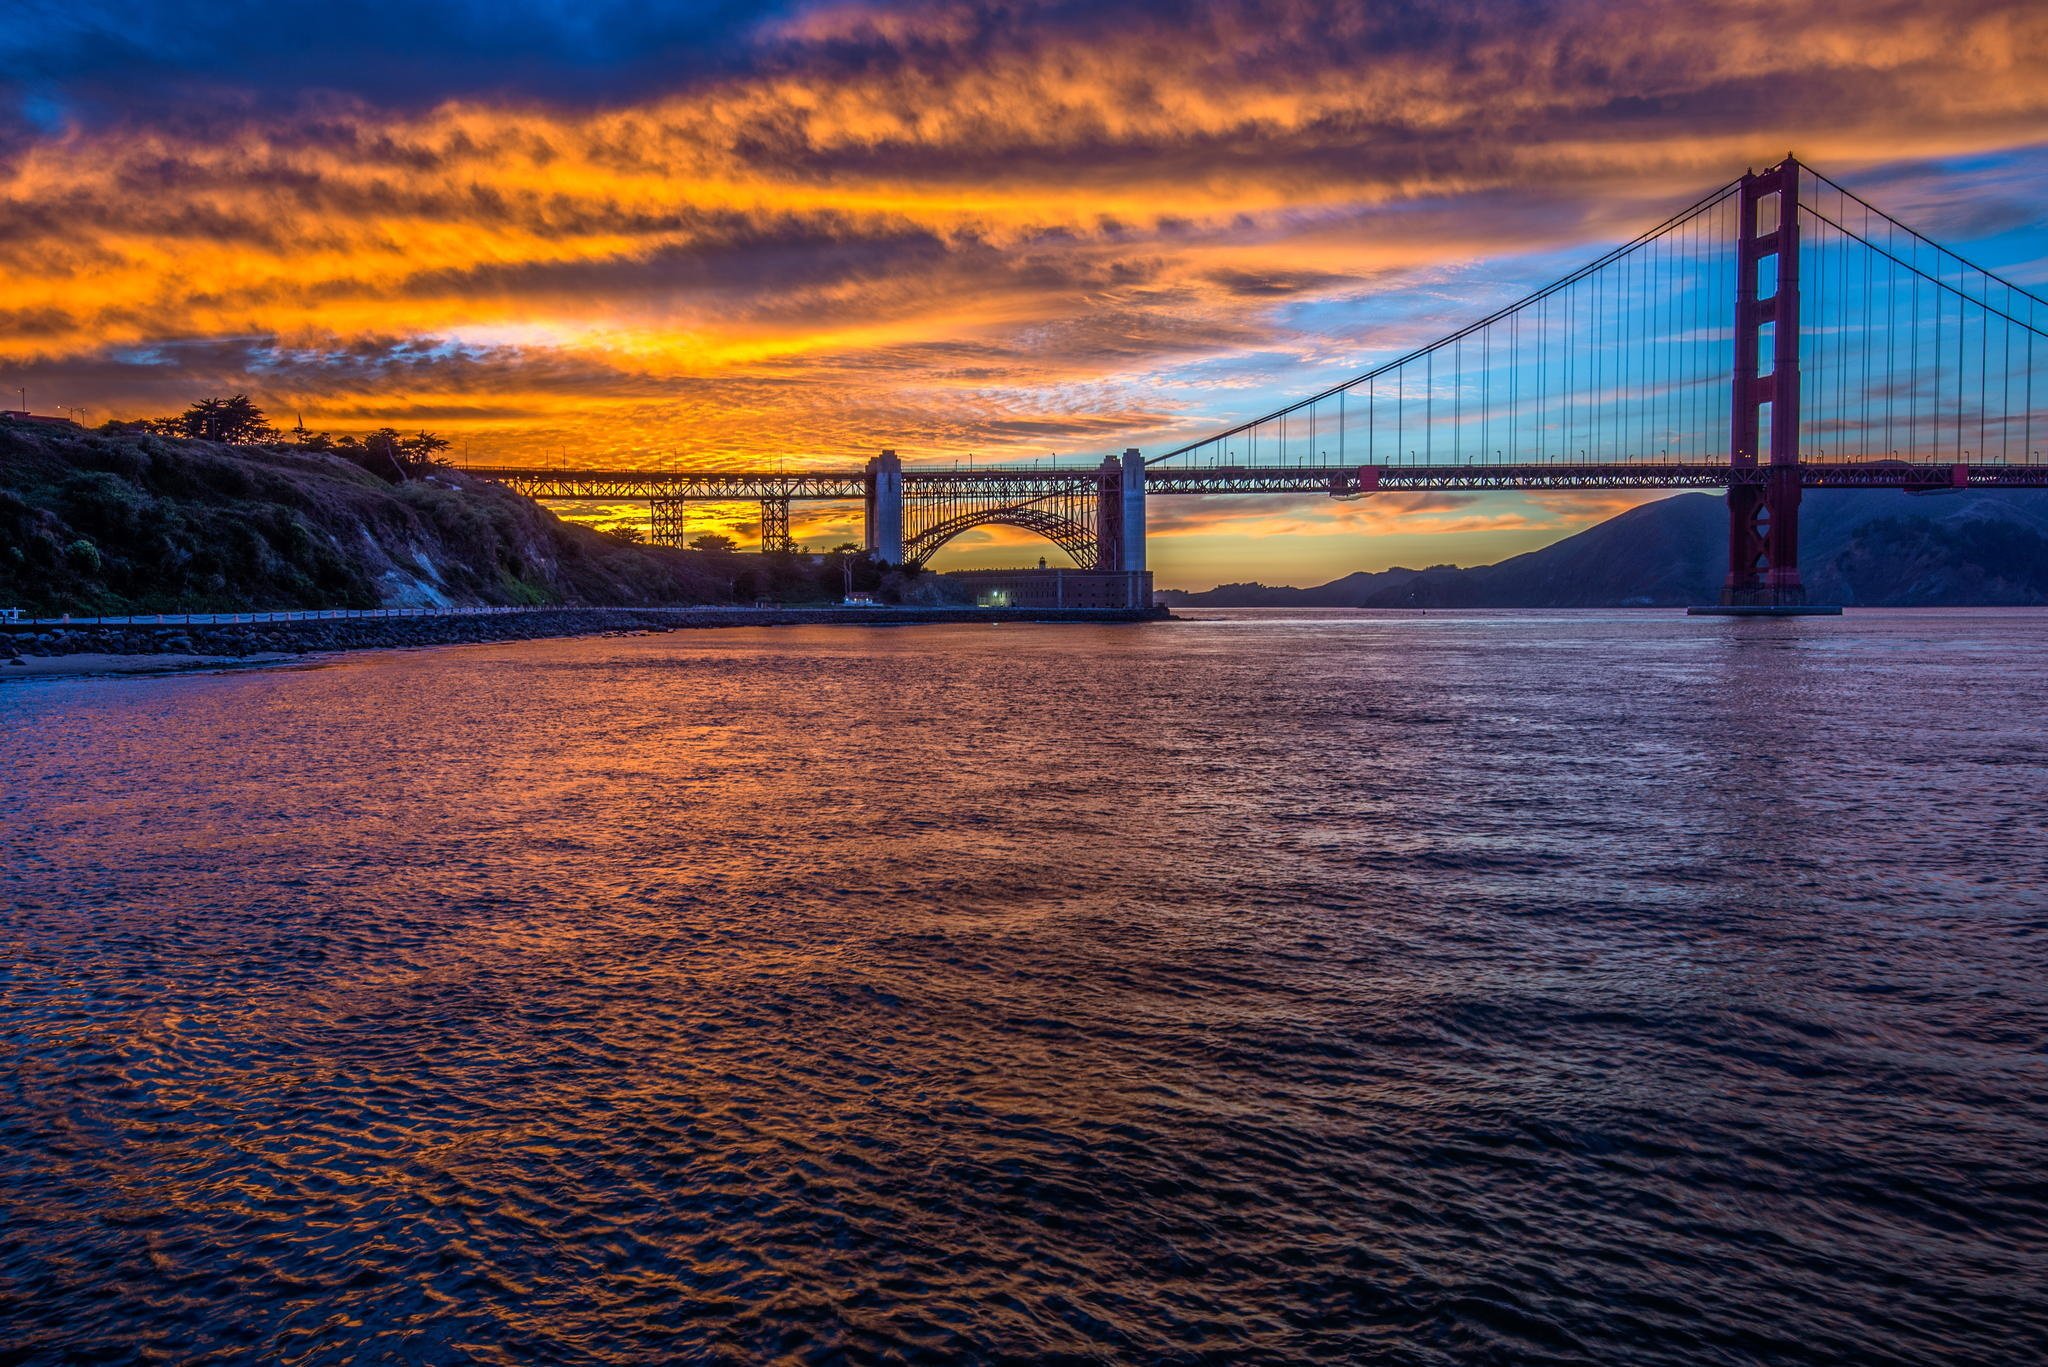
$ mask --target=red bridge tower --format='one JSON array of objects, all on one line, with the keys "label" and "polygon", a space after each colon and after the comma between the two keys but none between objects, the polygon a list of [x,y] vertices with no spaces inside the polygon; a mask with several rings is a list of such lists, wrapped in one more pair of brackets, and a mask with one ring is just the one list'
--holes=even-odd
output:
[{"label": "red bridge tower", "polygon": [[[1806,603],[1798,568],[1798,513],[1801,495],[1798,442],[1800,391],[1799,350],[1799,165],[1790,155],[1774,168],[1745,175],[1739,189],[1735,353],[1731,434],[1730,569],[1721,600],[1726,606],[1793,607]],[[1768,335],[1770,371],[1759,373]],[[1758,448],[1768,433],[1766,453]]]}]

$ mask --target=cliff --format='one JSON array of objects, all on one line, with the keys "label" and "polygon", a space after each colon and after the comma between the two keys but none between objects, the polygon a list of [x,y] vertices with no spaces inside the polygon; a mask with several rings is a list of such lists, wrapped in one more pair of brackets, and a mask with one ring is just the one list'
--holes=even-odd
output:
[{"label": "cliff", "polygon": [[396,485],[335,454],[0,423],[0,606],[20,606],[38,614],[447,605],[590,604],[634,606],[728,601],[733,581],[729,569],[698,553],[625,544],[564,521],[501,486],[442,469]]}]

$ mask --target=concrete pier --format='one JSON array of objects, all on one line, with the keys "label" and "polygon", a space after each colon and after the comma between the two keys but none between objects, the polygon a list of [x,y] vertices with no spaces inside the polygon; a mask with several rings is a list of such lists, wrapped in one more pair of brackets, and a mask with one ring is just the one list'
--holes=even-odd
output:
[{"label": "concrete pier", "polygon": [[885,449],[866,466],[867,495],[866,548],[885,564],[902,565],[905,557],[904,536],[905,517],[903,466],[894,449]]},{"label": "concrete pier", "polygon": [[1839,605],[1797,604],[1726,604],[1695,606],[1687,608],[1687,614],[1693,616],[1755,617],[1782,617],[1842,615],[1843,610]]},{"label": "concrete pier", "polygon": [[1051,568],[1043,569],[949,571],[943,577],[947,582],[965,588],[980,606],[1037,609],[1143,612],[1154,609],[1152,576],[1148,572]]},{"label": "concrete pier", "polygon": [[1121,550],[1120,563],[1102,568],[1120,570],[1127,574],[1142,574],[1146,569],[1146,486],[1145,463],[1138,448],[1128,448],[1123,454],[1121,466]]}]

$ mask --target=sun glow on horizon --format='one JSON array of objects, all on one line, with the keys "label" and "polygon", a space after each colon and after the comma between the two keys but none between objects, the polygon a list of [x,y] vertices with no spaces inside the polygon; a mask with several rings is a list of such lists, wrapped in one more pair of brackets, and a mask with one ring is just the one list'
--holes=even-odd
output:
[{"label": "sun glow on horizon", "polygon": [[[245,391],[316,428],[432,427],[475,462],[847,462],[893,446],[909,460],[1075,456],[1188,440],[1358,370],[1480,313],[1660,217],[1691,194],[1794,146],[1816,165],[1869,177],[1908,218],[1940,216],[1995,261],[2038,281],[2048,270],[2039,224],[2048,198],[2048,22],[1987,3],[1918,16],[1855,2],[1790,14],[1661,3],[1559,6],[1538,20],[1476,12],[1439,25],[1285,0],[1268,7],[1208,3],[1173,21],[1144,9],[1094,16],[909,4],[807,6],[738,34],[725,63],[619,99],[451,92],[409,101],[309,89],[169,111],[76,101],[66,119],[20,130],[0,160],[1,370],[52,403],[87,405],[94,418],[156,416],[209,392]],[[1493,498],[1454,511],[1216,506],[1156,534],[1200,539],[1221,578],[1254,572],[1281,538],[1312,538],[1309,563],[1337,573],[1379,556],[1361,538],[1429,535],[1477,559],[1585,525],[1598,511]],[[1782,99],[1732,98],[1766,75]]]}]

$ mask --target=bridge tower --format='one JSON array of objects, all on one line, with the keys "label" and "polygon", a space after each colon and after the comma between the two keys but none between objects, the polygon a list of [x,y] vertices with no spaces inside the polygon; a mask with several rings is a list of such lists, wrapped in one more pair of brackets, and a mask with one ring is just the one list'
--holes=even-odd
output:
[{"label": "bridge tower", "polygon": [[1121,473],[1121,563],[1103,563],[1104,569],[1120,569],[1127,573],[1143,572],[1146,568],[1146,484],[1145,463],[1138,448],[1127,448],[1123,455]]},{"label": "bridge tower", "polygon": [[[1739,192],[1737,223],[1737,289],[1731,438],[1730,569],[1721,600],[1724,606],[1794,607],[1806,602],[1798,568],[1798,514],[1801,495],[1798,442],[1800,396],[1799,165],[1790,155],[1775,167],[1743,177]],[[1761,373],[1765,340],[1769,341],[1770,371]],[[1759,449],[1768,433],[1767,459]]]},{"label": "bridge tower", "polygon": [[905,556],[904,535],[905,519],[903,470],[901,461],[894,449],[885,449],[865,466],[865,548],[886,565],[903,565]]}]

